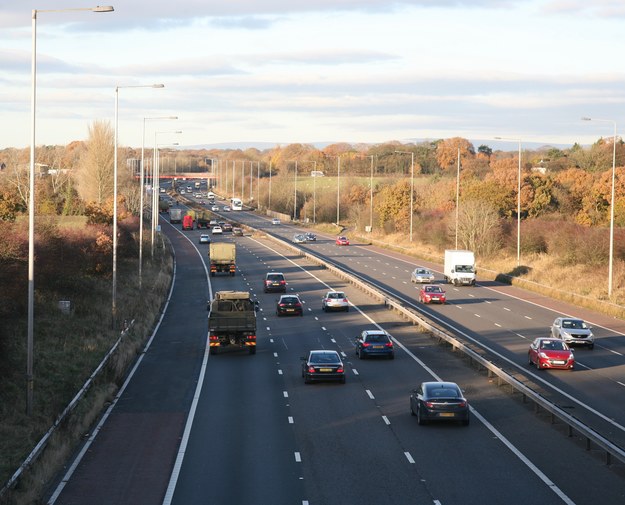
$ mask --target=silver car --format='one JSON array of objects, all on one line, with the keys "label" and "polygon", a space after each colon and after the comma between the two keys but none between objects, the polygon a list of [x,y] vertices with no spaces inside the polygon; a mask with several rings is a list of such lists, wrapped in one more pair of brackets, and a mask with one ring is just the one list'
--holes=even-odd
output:
[{"label": "silver car", "polygon": [[325,312],[333,310],[341,310],[347,312],[349,311],[349,302],[344,292],[340,291],[328,291],[322,299],[322,310]]},{"label": "silver car", "polygon": [[565,343],[575,345],[587,345],[591,350],[594,346],[594,337],[590,327],[581,319],[566,317],[557,317],[551,327],[551,334],[553,338],[557,338],[563,340]]},{"label": "silver car", "polygon": [[417,267],[411,274],[411,283],[424,283],[429,284],[434,282],[435,278],[433,272],[428,269],[421,267]]}]

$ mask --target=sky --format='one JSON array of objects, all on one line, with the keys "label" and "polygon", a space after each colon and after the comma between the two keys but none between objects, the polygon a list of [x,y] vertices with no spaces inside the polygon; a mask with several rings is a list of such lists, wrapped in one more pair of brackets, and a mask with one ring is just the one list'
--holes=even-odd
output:
[{"label": "sky", "polygon": [[[97,6],[84,0],[0,0],[0,148],[29,146],[31,137],[32,55],[33,34],[32,13],[36,8],[36,145],[52,145],[87,139],[93,121],[108,121],[114,127],[116,88],[118,99],[118,136],[120,145],[136,147],[178,143],[182,148],[201,145],[284,145],[291,144],[410,142],[460,137],[496,148],[501,144],[495,137],[548,145],[592,144],[599,138],[613,135],[614,124],[625,126],[625,68],[621,63],[625,50],[625,2],[619,0],[341,0],[99,0],[115,9],[111,14],[64,10]],[[178,120],[149,119],[172,116]],[[162,89],[148,87],[163,83]]]}]

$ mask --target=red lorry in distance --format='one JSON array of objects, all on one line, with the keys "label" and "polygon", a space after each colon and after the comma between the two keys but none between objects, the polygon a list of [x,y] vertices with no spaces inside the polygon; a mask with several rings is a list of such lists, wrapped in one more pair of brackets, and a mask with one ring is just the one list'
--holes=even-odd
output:
[{"label": "red lorry in distance", "polygon": [[182,225],[182,229],[185,230],[193,230],[195,225],[195,222],[193,216],[188,214],[183,217]]}]

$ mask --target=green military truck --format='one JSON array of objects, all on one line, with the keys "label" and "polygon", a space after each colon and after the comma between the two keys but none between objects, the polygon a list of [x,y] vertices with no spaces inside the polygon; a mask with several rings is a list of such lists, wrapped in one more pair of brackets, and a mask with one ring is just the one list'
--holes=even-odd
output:
[{"label": "green military truck", "polygon": [[219,291],[214,294],[213,300],[208,303],[208,329],[210,353],[217,354],[226,347],[247,348],[250,354],[256,354],[256,313],[258,306],[257,302],[252,301],[249,292],[241,291]]}]

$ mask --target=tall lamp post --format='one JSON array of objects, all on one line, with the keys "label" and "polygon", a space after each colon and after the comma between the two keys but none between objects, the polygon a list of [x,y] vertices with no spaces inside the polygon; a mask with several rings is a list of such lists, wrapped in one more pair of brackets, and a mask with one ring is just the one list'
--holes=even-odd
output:
[{"label": "tall lamp post", "polygon": [[582,120],[587,121],[609,122],[613,124],[613,156],[612,165],[611,188],[610,219],[609,255],[608,289],[608,297],[612,297],[613,281],[613,268],[614,246],[614,228],[615,186],[616,152],[617,130],[616,120],[583,117]]},{"label": "tall lamp post", "polygon": [[409,239],[411,243],[413,239],[413,210],[414,188],[414,152],[399,151],[395,151],[395,153],[408,155],[411,155],[411,179],[410,210],[410,222]]},{"label": "tall lamp post", "polygon": [[34,233],[35,199],[35,160],[36,138],[36,70],[37,66],[36,49],[37,19],[38,13],[80,11],[103,12],[111,12],[115,10],[112,6],[99,6],[88,8],[73,8],[32,10],[32,43],[31,66],[31,134],[29,180],[29,231],[28,236],[29,240],[28,263],[28,305],[27,328],[27,400],[26,411],[28,416],[32,415],[33,395],[33,360],[34,338]]},{"label": "tall lamp post", "polygon": [[[294,222],[297,218],[297,179],[298,165],[298,161],[296,160],[291,160],[293,161],[295,165],[294,174],[294,201],[293,210],[294,208],[293,217],[292,221],[293,220]],[[287,163],[287,168],[288,166],[288,161]]]},{"label": "tall lamp post", "polygon": [[160,184],[159,185],[160,175],[160,171],[158,155],[157,141],[158,135],[169,134],[181,134],[182,130],[177,130],[173,131],[156,131],[154,134],[153,160],[152,177],[152,211],[151,234],[151,257],[154,258],[155,234],[158,226],[159,206]]},{"label": "tall lamp post", "polygon": [[316,177],[316,171],[317,161],[315,160],[309,160],[309,162],[313,163],[313,171],[315,175],[313,178],[313,223],[316,224],[316,181],[317,175]]},{"label": "tall lamp post", "polygon": [[139,288],[141,291],[142,283],[142,264],[143,242],[144,209],[144,193],[145,183],[144,176],[145,178],[144,164],[145,156],[144,158],[145,142],[145,127],[146,121],[157,120],[175,120],[179,118],[176,116],[165,116],[161,117],[143,117],[142,141],[140,175],[140,221],[139,244]]},{"label": "tall lamp post", "polygon": [[150,85],[138,85],[116,86],[115,91],[114,138],[114,162],[113,185],[113,256],[112,279],[112,328],[116,329],[117,303],[116,305],[117,289],[117,185],[118,163],[118,117],[119,89],[124,88],[163,88],[164,84],[152,84]]},{"label": "tall lamp post", "polygon": [[517,266],[520,266],[520,245],[521,237],[520,233],[521,211],[521,156],[522,152],[521,147],[521,139],[516,138],[496,137],[494,138],[500,140],[506,140],[518,142],[518,163],[517,198]]}]

